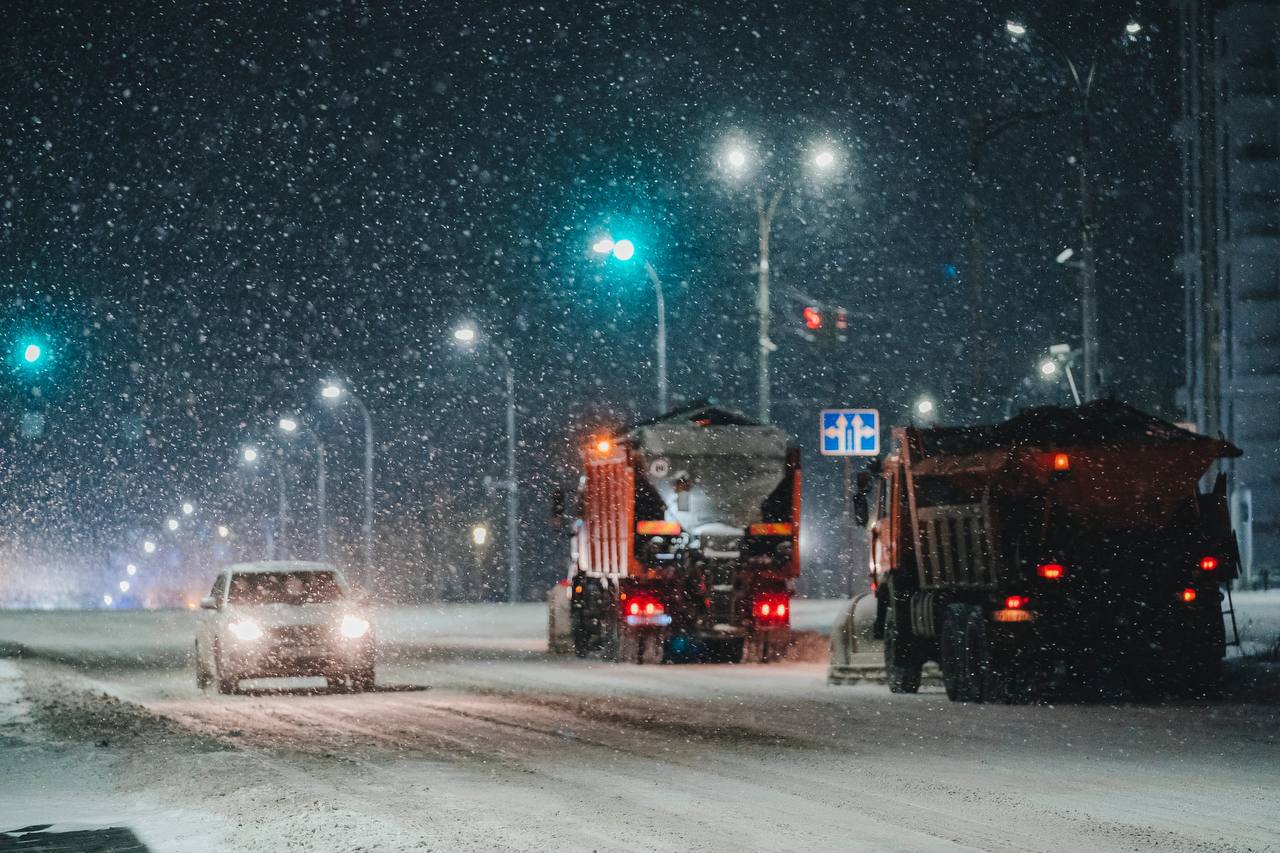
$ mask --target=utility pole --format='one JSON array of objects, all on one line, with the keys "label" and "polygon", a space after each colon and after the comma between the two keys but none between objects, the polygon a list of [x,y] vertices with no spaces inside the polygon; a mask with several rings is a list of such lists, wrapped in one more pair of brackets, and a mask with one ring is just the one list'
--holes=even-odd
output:
[{"label": "utility pole", "polygon": [[756,203],[759,242],[757,307],[758,319],[758,419],[767,425],[771,419],[771,391],[769,361],[770,354],[776,347],[770,337],[770,240],[773,221],[784,191],[779,187],[766,204],[764,193],[759,190],[756,194]]}]

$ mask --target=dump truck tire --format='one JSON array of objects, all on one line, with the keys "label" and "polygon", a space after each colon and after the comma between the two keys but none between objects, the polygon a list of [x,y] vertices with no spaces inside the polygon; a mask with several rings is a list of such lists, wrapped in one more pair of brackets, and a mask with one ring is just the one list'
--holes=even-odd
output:
[{"label": "dump truck tire", "polygon": [[965,637],[968,617],[968,605],[954,604],[947,608],[942,627],[940,662],[946,693],[950,701],[965,701],[961,697],[968,694],[964,682],[966,676],[967,654]]},{"label": "dump truck tire", "polygon": [[[886,614],[884,634],[884,656],[886,680],[892,693],[917,693],[920,687],[923,663],[916,649],[914,640],[898,617],[899,608],[891,596]],[[892,588],[888,592],[892,597]]]}]

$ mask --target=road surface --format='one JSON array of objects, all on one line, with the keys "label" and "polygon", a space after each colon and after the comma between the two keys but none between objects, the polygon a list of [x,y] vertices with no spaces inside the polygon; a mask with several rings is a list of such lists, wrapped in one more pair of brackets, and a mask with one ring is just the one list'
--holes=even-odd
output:
[{"label": "road surface", "polygon": [[[307,680],[258,682],[244,695],[223,698],[197,691],[186,658],[193,616],[186,613],[0,614],[0,716],[0,831],[49,822],[57,830],[128,830],[151,850],[562,850],[1189,851],[1280,850],[1280,713],[1272,683],[1240,687],[1228,701],[1154,705],[1075,704],[1025,707],[955,705],[936,690],[896,697],[877,685],[826,686],[824,664],[627,666],[549,657],[541,652],[542,611],[532,605],[386,611],[377,622],[390,647],[375,694],[331,694]],[[795,618],[821,627],[835,616],[831,605],[800,603]]]}]

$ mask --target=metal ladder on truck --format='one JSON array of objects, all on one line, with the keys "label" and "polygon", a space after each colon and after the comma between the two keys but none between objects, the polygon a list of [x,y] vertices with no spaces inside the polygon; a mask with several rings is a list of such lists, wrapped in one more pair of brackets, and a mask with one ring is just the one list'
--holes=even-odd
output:
[{"label": "metal ladder on truck", "polygon": [[1231,591],[1231,583],[1229,582],[1224,585],[1224,595],[1222,600],[1225,606],[1221,613],[1224,618],[1230,616],[1231,634],[1231,638],[1226,641],[1225,646],[1235,646],[1239,652],[1241,646]]}]

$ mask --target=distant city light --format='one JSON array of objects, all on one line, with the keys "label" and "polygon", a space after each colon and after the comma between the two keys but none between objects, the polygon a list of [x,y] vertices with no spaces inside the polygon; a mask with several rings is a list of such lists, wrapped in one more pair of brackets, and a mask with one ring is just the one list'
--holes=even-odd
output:
[{"label": "distant city light", "polygon": [[225,538],[229,537],[230,533],[230,529],[225,525],[219,525],[217,528],[217,533],[220,538]]},{"label": "distant city light", "polygon": [[454,330],[453,337],[458,341],[464,343],[470,343],[476,340],[477,334],[474,328],[464,326]]},{"label": "distant city light", "polygon": [[472,529],[471,534],[473,542],[478,546],[483,546],[487,541],[489,533],[487,526],[482,525],[475,525]]},{"label": "distant city light", "polygon": [[242,456],[244,461],[248,463],[253,463],[257,461],[259,454],[256,448],[252,447],[247,447],[243,449]]},{"label": "distant city light", "polygon": [[627,239],[623,239],[616,242],[613,247],[612,253],[615,258],[621,261],[626,261],[632,258],[635,253],[635,247],[633,242]]},{"label": "distant city light", "polygon": [[178,520],[174,518],[169,518],[166,523],[167,528],[171,531],[175,531],[179,528],[179,524]]},{"label": "distant city light", "polygon": [[108,594],[104,594],[102,598],[103,604],[108,607],[112,605],[114,600],[112,595]]},{"label": "distant city light", "polygon": [[191,515],[194,513],[195,509],[194,505],[190,502],[184,502],[181,507],[182,513],[185,515]]},{"label": "distant city light", "polygon": [[130,587],[129,582],[123,580],[119,582],[118,587],[121,593],[127,593]]},{"label": "distant city light", "polygon": [[129,576],[135,576],[138,570],[137,566],[131,563],[126,566],[126,571]]},{"label": "distant city light", "polygon": [[150,554],[154,553],[157,547],[155,542],[150,540],[146,540],[143,544],[143,549],[145,553]]},{"label": "distant city light", "polygon": [[278,428],[287,433],[294,433],[299,427],[298,421],[290,417],[283,417],[278,420]]}]

